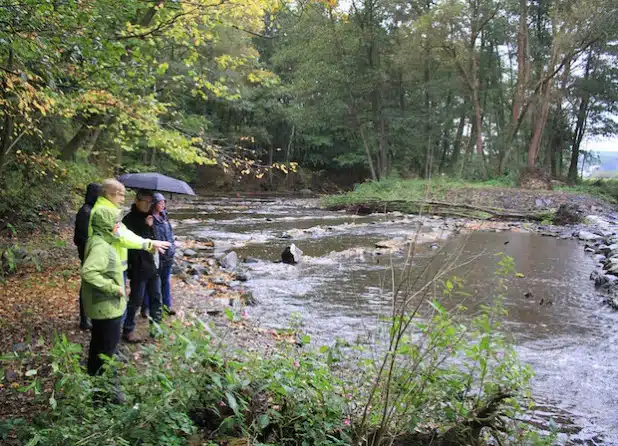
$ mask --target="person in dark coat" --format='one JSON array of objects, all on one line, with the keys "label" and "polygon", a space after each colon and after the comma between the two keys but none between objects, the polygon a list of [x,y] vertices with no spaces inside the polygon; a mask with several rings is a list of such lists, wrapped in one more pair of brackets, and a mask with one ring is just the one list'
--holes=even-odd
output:
[{"label": "person in dark coat", "polygon": [[[128,277],[130,281],[130,296],[123,327],[123,338],[126,342],[133,343],[141,341],[134,334],[136,313],[142,304],[146,292],[150,299],[150,316],[152,321],[160,322],[162,317],[161,310],[161,284],[158,272],[159,260],[159,253],[131,249],[128,256]],[[154,239],[153,217],[150,213],[152,198],[151,192],[139,191],[129,213],[124,217],[123,222],[127,228],[143,238]]]},{"label": "person in dark coat", "polygon": [[160,256],[159,274],[161,282],[162,301],[165,311],[173,316],[175,312],[172,308],[171,283],[171,272],[174,260],[175,251],[174,236],[173,230],[167,215],[165,197],[160,193],[153,193],[153,209],[152,213],[154,218],[154,233],[156,241],[157,240],[170,242],[170,246],[166,252]]},{"label": "person in dark coat", "polygon": [[[91,211],[95,203],[101,192],[101,185],[97,183],[90,183],[87,187],[84,203],[77,213],[75,221],[74,239],[74,243],[78,249],[78,253],[81,264],[83,265],[86,245],[88,238],[88,229]],[[80,286],[79,306],[80,310],[80,328],[84,330],[89,330],[92,326],[85,312],[83,302],[83,287]]]}]

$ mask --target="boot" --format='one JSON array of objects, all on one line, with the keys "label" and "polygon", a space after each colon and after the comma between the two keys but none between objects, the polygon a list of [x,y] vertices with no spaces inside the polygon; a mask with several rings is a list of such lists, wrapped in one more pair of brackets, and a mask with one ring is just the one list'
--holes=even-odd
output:
[{"label": "boot", "polygon": [[124,332],[122,338],[125,342],[132,344],[137,344],[141,342],[142,342],[142,340],[132,332]]}]

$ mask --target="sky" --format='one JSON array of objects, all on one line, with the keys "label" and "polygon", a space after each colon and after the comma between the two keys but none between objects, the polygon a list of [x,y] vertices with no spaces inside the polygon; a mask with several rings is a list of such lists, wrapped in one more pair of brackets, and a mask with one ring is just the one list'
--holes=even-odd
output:
[{"label": "sky", "polygon": [[582,144],[582,149],[598,152],[618,152],[618,136],[613,138],[607,138],[603,139],[597,138],[592,138],[584,140]]}]

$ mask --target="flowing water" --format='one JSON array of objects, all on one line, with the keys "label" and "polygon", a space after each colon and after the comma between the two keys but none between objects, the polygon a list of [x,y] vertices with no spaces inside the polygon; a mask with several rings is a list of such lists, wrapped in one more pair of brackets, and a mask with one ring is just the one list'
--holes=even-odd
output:
[{"label": "flowing water", "polygon": [[[509,314],[505,327],[515,340],[521,359],[534,368],[533,395],[538,407],[531,421],[543,428],[552,417],[568,435],[570,444],[618,445],[618,335],[616,331],[618,314],[604,306],[588,277],[594,265],[579,242],[517,232],[483,232],[447,237],[459,225],[456,220],[425,218],[395,214],[363,217],[317,209],[316,201],[276,199],[203,198],[184,209],[174,209],[172,217],[178,221],[176,234],[213,239],[218,252],[236,251],[241,259],[252,259],[244,267],[251,279],[247,284],[261,304],[248,310],[261,326],[281,327],[288,326],[291,314],[300,313],[307,331],[318,344],[332,342],[337,338],[370,343],[369,333],[380,326],[379,317],[390,312],[392,272],[403,269],[407,256],[375,253],[375,244],[381,240],[413,237],[417,233],[420,244],[414,256],[412,269],[419,271],[429,264],[428,270],[440,268],[449,254],[458,253],[461,262],[475,255],[481,256],[452,273],[465,279],[470,311],[491,297],[496,285],[497,253],[502,252],[514,258],[519,272],[525,277],[508,279],[505,301]],[[304,251],[303,263],[293,266],[274,262],[291,242]]]}]

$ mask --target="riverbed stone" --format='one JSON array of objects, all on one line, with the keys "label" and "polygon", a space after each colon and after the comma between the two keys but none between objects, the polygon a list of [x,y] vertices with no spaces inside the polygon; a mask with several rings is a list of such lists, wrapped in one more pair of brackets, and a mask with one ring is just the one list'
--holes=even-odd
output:
[{"label": "riverbed stone", "polygon": [[178,263],[176,261],[172,266],[172,274],[176,275],[180,274],[184,271],[184,267]]},{"label": "riverbed stone", "polygon": [[249,277],[248,274],[244,273],[238,273],[236,276],[236,280],[240,281],[241,282],[245,282],[249,281]]},{"label": "riverbed stone", "polygon": [[610,255],[610,253],[614,252],[618,252],[618,244],[613,244],[609,245],[603,244],[597,248],[597,254],[602,254],[606,256]]},{"label": "riverbed stone", "polygon": [[381,249],[399,249],[403,247],[405,243],[405,239],[401,237],[398,238],[397,238],[386,240],[378,241],[375,245],[376,248]]},{"label": "riverbed stone", "polygon": [[225,278],[218,276],[220,277],[216,277],[212,280],[213,284],[218,285],[228,285],[228,283],[225,279]]},{"label": "riverbed stone", "polygon": [[191,249],[186,249],[183,254],[184,256],[189,257],[193,257],[197,256],[197,252],[195,250]]},{"label": "riverbed stone", "polygon": [[608,274],[617,275],[618,275],[618,263],[614,263],[609,265],[605,268]]},{"label": "riverbed stone", "polygon": [[302,259],[303,252],[293,244],[289,245],[291,246],[286,247],[283,251],[281,255],[281,259],[283,263],[294,265],[300,263]]},{"label": "riverbed stone", "polygon": [[224,257],[220,260],[220,263],[222,267],[227,269],[232,270],[236,269],[238,264],[238,256],[236,252],[232,251],[233,252],[230,252]]},{"label": "riverbed stone", "polygon": [[593,259],[595,262],[596,263],[604,263],[607,259],[605,255],[601,254],[596,254]]},{"label": "riverbed stone", "polygon": [[254,258],[249,257],[247,258],[246,258],[242,261],[246,264],[255,264],[259,263],[259,260]]},{"label": "riverbed stone", "polygon": [[615,285],[618,279],[616,276],[607,274],[599,274],[595,279],[595,287],[598,288],[608,289]]},{"label": "riverbed stone", "polygon": [[618,310],[618,295],[616,295],[616,291],[612,291],[606,296],[604,300],[606,304],[613,308],[613,309]]},{"label": "riverbed stone", "polygon": [[208,269],[201,265],[197,264],[193,265],[192,264],[186,272],[192,276],[195,276],[208,275],[209,273]]},{"label": "riverbed stone", "polygon": [[578,236],[579,239],[583,241],[593,241],[598,240],[602,238],[602,236],[593,233],[589,231],[587,231],[581,230],[583,231],[579,231]]},{"label": "riverbed stone", "polygon": [[618,256],[618,248],[617,250],[613,250],[609,252],[606,256],[608,259],[613,258],[617,258]]}]

